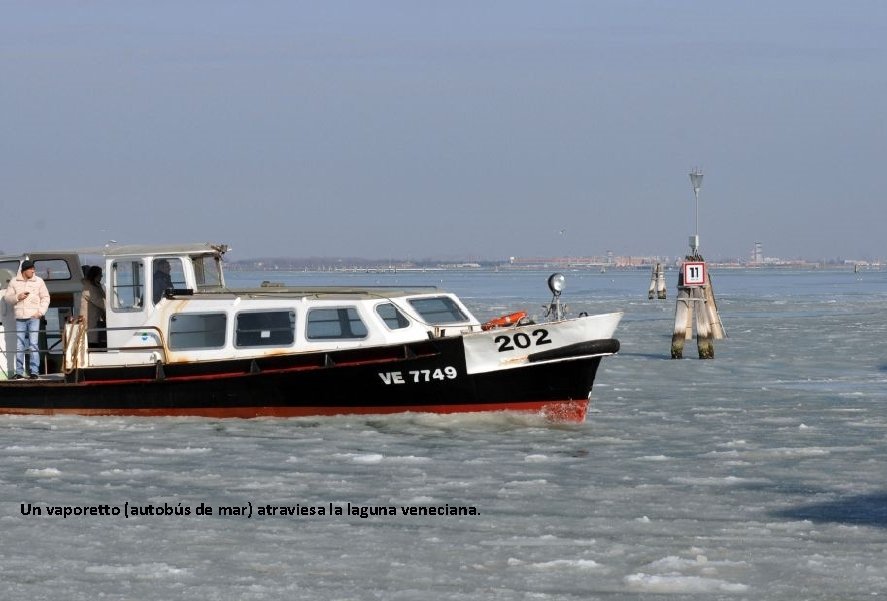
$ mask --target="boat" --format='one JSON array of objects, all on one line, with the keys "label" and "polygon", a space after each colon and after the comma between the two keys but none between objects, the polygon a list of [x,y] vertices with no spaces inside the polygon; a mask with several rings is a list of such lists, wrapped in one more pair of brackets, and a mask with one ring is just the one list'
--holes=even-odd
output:
[{"label": "boat", "polygon": [[[43,251],[0,257],[0,287],[5,288],[24,260],[30,260],[51,294],[51,306],[40,326],[41,370],[36,379],[13,379],[16,335],[12,308],[3,302],[0,348],[6,359],[0,367],[0,413],[150,416],[287,417],[414,412],[448,413],[506,411],[535,413],[557,421],[584,421],[599,361],[617,352],[620,344],[613,336],[622,313],[566,317],[561,297],[565,278],[559,273],[548,278],[552,296],[546,320],[535,321],[517,312],[481,323],[455,294],[433,287],[293,287],[267,282],[253,288],[229,288],[224,279],[225,244],[193,244],[138,246],[110,244],[100,248],[57,252]],[[103,267],[107,322],[91,330],[79,312],[82,274],[90,264]],[[150,275],[162,261],[170,265],[168,281],[161,283]],[[87,342],[98,330],[103,339],[96,345]]]}]

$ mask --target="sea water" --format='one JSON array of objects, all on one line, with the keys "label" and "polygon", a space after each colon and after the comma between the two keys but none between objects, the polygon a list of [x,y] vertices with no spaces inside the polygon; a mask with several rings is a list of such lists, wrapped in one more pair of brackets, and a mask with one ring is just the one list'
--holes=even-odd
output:
[{"label": "sea water", "polygon": [[[669,272],[669,300],[647,300],[649,272],[569,272],[564,298],[571,313],[625,311],[618,333],[623,351],[601,362],[586,423],[566,426],[511,414],[452,416],[421,415],[245,420],[0,416],[0,600],[283,599],[330,600],[807,599],[870,599],[887,596],[887,273],[836,271],[715,271],[715,290],[728,339],[715,342],[715,360],[698,361],[693,340],[686,343],[684,360],[669,359],[676,273]],[[538,317],[549,299],[544,273],[444,272],[383,274],[273,274],[281,283],[433,284],[458,292],[481,319],[524,309]],[[236,283],[258,283],[267,274],[235,274]]]}]

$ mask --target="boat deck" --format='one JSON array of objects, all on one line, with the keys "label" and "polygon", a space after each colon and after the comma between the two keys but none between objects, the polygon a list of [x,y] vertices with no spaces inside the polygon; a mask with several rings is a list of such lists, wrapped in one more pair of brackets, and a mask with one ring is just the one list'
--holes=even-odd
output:
[{"label": "boat deck", "polygon": [[50,374],[41,374],[39,378],[35,379],[30,379],[28,378],[17,380],[8,379],[0,380],[0,386],[7,385],[25,385],[41,383],[41,384],[50,383],[65,383],[65,375],[62,373],[52,373]]}]

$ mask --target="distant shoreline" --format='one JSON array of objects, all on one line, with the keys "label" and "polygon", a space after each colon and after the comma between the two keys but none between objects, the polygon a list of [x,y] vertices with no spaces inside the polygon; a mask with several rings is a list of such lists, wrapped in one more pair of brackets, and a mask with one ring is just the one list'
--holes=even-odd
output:
[{"label": "distant shoreline", "polygon": [[[550,270],[597,272],[622,271],[649,271],[659,262],[668,270],[677,270],[679,260],[640,261],[629,264],[578,263],[554,260],[548,261],[513,263],[509,261],[493,262],[403,262],[343,260],[331,258],[326,260],[318,259],[269,259],[232,261],[225,264],[229,271],[266,271],[273,272],[286,271],[340,273],[415,273],[459,271],[494,272]],[[887,271],[887,262],[873,262],[834,260],[817,262],[807,261],[773,261],[759,264],[734,262],[708,261],[709,268],[724,270],[810,270],[868,271]]]}]

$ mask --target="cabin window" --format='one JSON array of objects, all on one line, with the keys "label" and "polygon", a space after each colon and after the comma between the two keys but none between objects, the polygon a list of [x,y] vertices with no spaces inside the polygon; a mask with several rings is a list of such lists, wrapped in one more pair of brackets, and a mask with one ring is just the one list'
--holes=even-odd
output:
[{"label": "cabin window", "polygon": [[196,285],[198,290],[205,290],[222,287],[223,283],[220,259],[214,255],[204,255],[202,256],[196,256],[191,258],[196,280]]},{"label": "cabin window", "polygon": [[208,313],[204,314],[192,313],[180,313],[171,316],[169,326],[169,349],[174,350],[204,349],[219,348],[225,346],[227,317],[225,313]]},{"label": "cabin window", "polygon": [[395,330],[405,328],[411,325],[409,321],[393,303],[386,303],[376,306],[375,310],[377,314],[383,321],[390,330]]},{"label": "cabin window", "polygon": [[455,302],[450,297],[440,296],[442,297],[420,298],[412,299],[407,302],[414,308],[429,325],[440,325],[466,322],[468,319]]},{"label": "cabin window", "polygon": [[134,312],[141,311],[144,304],[144,269],[141,260],[119,260],[112,263],[110,280],[111,296],[111,307],[116,312]]},{"label": "cabin window", "polygon": [[[63,259],[35,259],[35,274],[46,281],[61,280],[70,280],[72,277],[67,261]],[[17,259],[16,260],[4,261],[0,262],[0,271],[8,271],[12,273],[14,278],[18,274],[21,261]],[[0,282],[0,287],[5,287],[6,282]]]},{"label": "cabin window", "polygon": [[289,346],[293,344],[295,339],[295,311],[264,311],[239,313],[236,318],[235,347]]},{"label": "cabin window", "polygon": [[0,288],[6,288],[10,280],[16,277],[19,269],[20,262],[18,259],[13,261],[4,261],[0,262],[0,273],[3,279],[0,283]]},{"label": "cabin window", "polygon": [[166,290],[172,288],[187,288],[187,286],[181,258],[155,258],[152,263],[152,297],[155,304],[159,302],[163,297]]},{"label": "cabin window", "polygon": [[355,307],[340,307],[338,308],[320,308],[309,311],[307,318],[307,338],[311,340],[326,339],[355,339],[364,338],[369,334]]},{"label": "cabin window", "polygon": [[72,276],[68,265],[67,261],[61,259],[39,260],[34,260],[35,266],[35,273],[40,277],[46,281],[61,280],[70,280]]}]

